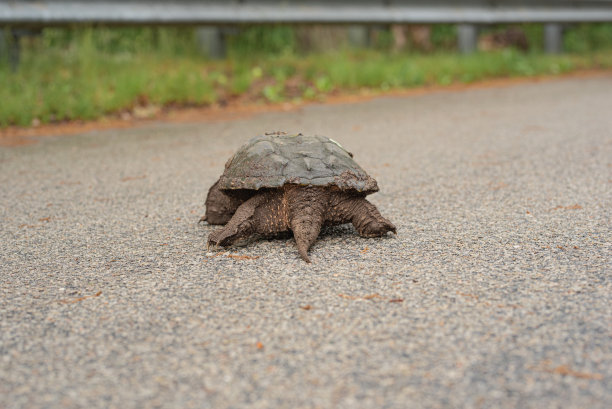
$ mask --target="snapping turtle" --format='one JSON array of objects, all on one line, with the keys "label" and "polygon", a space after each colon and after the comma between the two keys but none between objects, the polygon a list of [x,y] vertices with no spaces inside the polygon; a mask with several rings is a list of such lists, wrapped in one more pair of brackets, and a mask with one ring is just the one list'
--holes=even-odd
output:
[{"label": "snapping turtle", "polygon": [[353,155],[331,139],[322,136],[288,135],[279,131],[255,137],[239,149],[226,164],[224,172],[216,183],[209,190],[206,201],[206,214],[199,220],[214,224],[227,224],[209,235],[208,245],[228,246],[253,234],[272,236],[292,230],[299,254],[306,262],[310,262],[307,252],[318,236],[322,226],[352,223],[359,234],[365,237],[384,236],[388,231],[396,232],[396,227],[381,215],[374,205],[365,199],[366,195],[378,191],[377,182],[372,178],[352,159]]}]

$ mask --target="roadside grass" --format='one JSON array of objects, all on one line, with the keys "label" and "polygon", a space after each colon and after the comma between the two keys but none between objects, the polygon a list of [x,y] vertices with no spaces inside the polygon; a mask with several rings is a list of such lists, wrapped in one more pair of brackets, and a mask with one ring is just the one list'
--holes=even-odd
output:
[{"label": "roadside grass", "polygon": [[212,103],[216,100],[213,86],[214,78],[203,69],[203,64],[188,58],[162,58],[155,56],[116,55],[83,57],[79,55],[43,55],[25,57],[17,72],[13,73],[4,66],[0,72],[0,125],[28,125],[36,120],[42,123],[78,119],[92,119],[109,114],[129,110],[140,105],[155,105],[164,106],[174,103],[186,105],[203,105]]},{"label": "roadside grass", "polygon": [[12,72],[6,63],[0,63],[0,127],[75,120],[88,120],[114,114],[142,112],[148,115],[165,107],[184,106],[204,106],[216,103],[224,104],[238,98],[257,103],[324,99],[329,93],[356,92],[363,90],[385,91],[437,84],[469,83],[490,78],[544,75],[564,73],[579,69],[612,68],[612,51],[594,51],[577,54],[546,55],[539,52],[523,53],[510,49],[462,56],[452,52],[436,54],[397,53],[378,50],[355,50],[300,56],[290,53],[273,56],[238,57],[222,61],[210,61],[196,53],[124,52],[107,53],[96,48],[91,39],[84,38],[79,48],[50,48],[44,52],[35,48],[24,53],[17,72]]}]

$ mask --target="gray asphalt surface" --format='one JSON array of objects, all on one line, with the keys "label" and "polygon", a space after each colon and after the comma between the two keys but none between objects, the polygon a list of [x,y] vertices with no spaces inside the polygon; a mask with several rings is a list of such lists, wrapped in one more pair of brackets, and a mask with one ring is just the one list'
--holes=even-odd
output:
[{"label": "gray asphalt surface", "polygon": [[[146,128],[42,139],[35,145],[0,149],[0,408],[84,407],[135,408],[605,408],[612,402],[612,76],[378,99],[349,105],[310,106],[296,112],[266,113],[235,121],[192,124],[159,124]],[[356,160],[378,180],[381,191],[369,198],[398,228],[398,236],[365,240],[348,225],[326,230],[311,250],[312,266],[300,260],[291,240],[259,241],[227,251],[206,251],[206,237],[214,227],[198,225],[207,188],[217,179],[227,158],[249,137],[272,129],[329,135],[355,154]]]}]

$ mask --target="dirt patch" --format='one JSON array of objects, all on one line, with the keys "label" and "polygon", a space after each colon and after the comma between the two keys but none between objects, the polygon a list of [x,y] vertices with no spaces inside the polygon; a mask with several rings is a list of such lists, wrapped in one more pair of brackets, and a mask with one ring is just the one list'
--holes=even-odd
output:
[{"label": "dirt patch", "polygon": [[523,84],[553,81],[571,78],[587,78],[612,76],[612,70],[584,70],[566,74],[531,77],[491,79],[471,84],[454,84],[446,86],[436,85],[395,91],[366,90],[350,93],[338,92],[327,96],[324,101],[313,101],[270,103],[255,102],[249,98],[237,98],[233,100],[224,100],[222,103],[204,107],[171,107],[152,111],[152,117],[140,118],[138,116],[117,114],[92,121],[71,121],[28,127],[11,126],[0,130],[0,146],[9,147],[21,146],[36,143],[40,137],[48,136],[71,135],[111,129],[121,129],[146,126],[157,122],[186,123],[228,121],[246,118],[262,112],[277,112],[298,110],[307,105],[322,104],[349,104],[362,102],[385,96],[417,96],[440,92],[458,92],[467,90],[505,87]]},{"label": "dirt patch", "polygon": [[559,205],[551,209],[551,211],[560,210],[579,210],[584,208],[582,206],[578,204],[574,204],[574,205],[565,206]]},{"label": "dirt patch", "polygon": [[546,360],[537,367],[535,369],[553,374],[564,376],[569,376],[577,378],[593,380],[603,380],[604,378],[603,374],[576,370],[567,365],[559,365],[553,368],[550,361]]},{"label": "dirt patch", "polygon": [[64,299],[58,300],[59,303],[64,304],[72,304],[91,298],[99,297],[102,293],[102,291],[98,291],[98,292],[92,295],[89,295],[76,298],[72,299]]}]

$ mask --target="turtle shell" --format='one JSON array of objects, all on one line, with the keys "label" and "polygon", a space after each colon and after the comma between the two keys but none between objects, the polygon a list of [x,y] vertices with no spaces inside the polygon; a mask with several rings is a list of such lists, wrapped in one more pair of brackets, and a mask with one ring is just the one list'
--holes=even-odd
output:
[{"label": "turtle shell", "polygon": [[255,137],[239,149],[233,157],[226,163],[224,172],[219,181],[219,188],[226,191],[239,189],[258,190],[264,188],[278,188],[286,184],[321,186],[335,186],[344,191],[352,190],[366,195],[378,191],[377,182],[366,173],[353,159],[353,155],[332,139],[322,136],[290,135],[275,133]]}]

